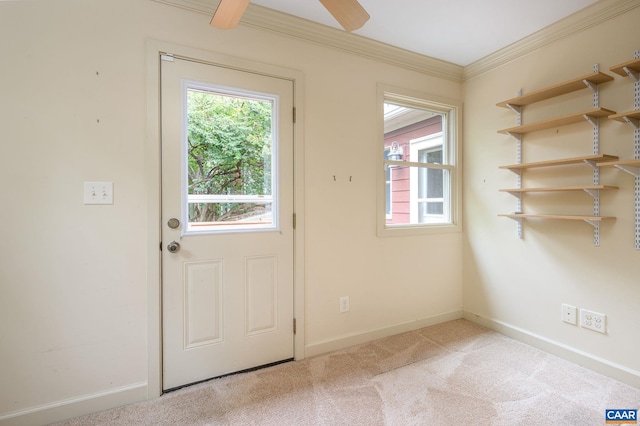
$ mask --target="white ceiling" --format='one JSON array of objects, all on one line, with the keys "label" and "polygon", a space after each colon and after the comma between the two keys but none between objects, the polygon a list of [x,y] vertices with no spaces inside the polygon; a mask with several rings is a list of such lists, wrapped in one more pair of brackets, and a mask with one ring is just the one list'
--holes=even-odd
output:
[{"label": "white ceiling", "polygon": [[[598,1],[593,0],[394,0],[358,0],[372,17],[363,27],[353,33],[411,51],[459,65],[466,66],[564,18]],[[318,0],[250,0],[255,4],[336,28],[341,28]]]}]

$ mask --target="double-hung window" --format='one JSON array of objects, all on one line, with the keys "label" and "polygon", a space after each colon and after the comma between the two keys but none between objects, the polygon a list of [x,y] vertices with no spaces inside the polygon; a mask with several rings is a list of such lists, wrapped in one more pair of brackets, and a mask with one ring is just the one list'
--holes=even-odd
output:
[{"label": "double-hung window", "polygon": [[461,106],[458,102],[400,90],[381,87],[378,94],[382,112],[382,137],[377,149],[381,165],[379,173],[378,235],[396,235],[456,231],[460,229],[460,188],[458,139]]}]

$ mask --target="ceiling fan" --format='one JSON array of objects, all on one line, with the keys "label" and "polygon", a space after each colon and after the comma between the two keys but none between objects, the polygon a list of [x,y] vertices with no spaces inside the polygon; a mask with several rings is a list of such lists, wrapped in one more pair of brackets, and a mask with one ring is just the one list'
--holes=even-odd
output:
[{"label": "ceiling fan", "polygon": [[[362,27],[370,17],[364,8],[359,4],[357,0],[319,0],[347,32],[353,31]],[[248,5],[251,0],[221,0],[211,20],[211,25],[218,28],[225,29],[235,28],[239,22]]]}]

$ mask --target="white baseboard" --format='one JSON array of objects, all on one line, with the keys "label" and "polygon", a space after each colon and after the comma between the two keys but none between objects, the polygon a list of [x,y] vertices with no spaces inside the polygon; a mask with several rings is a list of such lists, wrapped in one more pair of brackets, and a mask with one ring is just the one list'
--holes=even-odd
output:
[{"label": "white baseboard", "polygon": [[[410,321],[378,329],[312,344],[305,347],[305,355],[308,357],[346,348],[401,333],[458,319],[463,318],[554,355],[634,387],[640,389],[640,372],[598,357],[580,350],[506,323],[477,315],[473,313],[459,310]],[[0,426],[44,425],[49,423],[130,404],[148,399],[148,384],[144,382],[112,389],[106,391],[65,400],[8,413],[0,414]]]},{"label": "white baseboard", "polygon": [[509,337],[537,348],[541,350],[594,371],[631,386],[640,389],[640,371],[634,370],[567,345],[500,321],[484,317],[470,312],[464,311],[463,317],[468,320],[488,328]]},{"label": "white baseboard", "polygon": [[33,407],[0,415],[0,426],[23,426],[45,425],[50,423],[84,415],[146,400],[147,396],[147,383],[145,382],[120,387],[97,393],[82,396]]},{"label": "white baseboard", "polygon": [[405,322],[391,326],[360,333],[356,333],[338,338],[308,345],[305,346],[305,357],[314,356],[346,348],[390,336],[445,322],[463,318],[463,311],[460,310],[436,315],[420,319]]},{"label": "white baseboard", "polygon": [[[42,425],[138,402],[148,400],[148,384],[144,382],[112,389],[102,392],[77,397],[7,413],[0,413],[0,426],[27,426]],[[380,329],[348,336],[305,347],[305,356],[311,356],[349,347],[358,344],[436,324],[462,318],[464,312],[460,310],[411,321]]]}]

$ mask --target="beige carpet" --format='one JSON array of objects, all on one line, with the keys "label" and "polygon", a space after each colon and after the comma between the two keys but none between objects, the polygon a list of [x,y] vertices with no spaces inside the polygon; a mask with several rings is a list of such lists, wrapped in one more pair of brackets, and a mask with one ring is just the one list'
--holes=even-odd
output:
[{"label": "beige carpet", "polygon": [[167,394],[157,399],[66,421],[56,425],[384,425],[605,425],[605,409],[640,408],[640,390],[625,385],[464,320],[457,320],[300,361],[210,381]]}]

